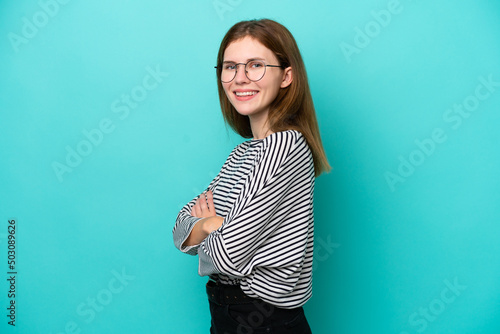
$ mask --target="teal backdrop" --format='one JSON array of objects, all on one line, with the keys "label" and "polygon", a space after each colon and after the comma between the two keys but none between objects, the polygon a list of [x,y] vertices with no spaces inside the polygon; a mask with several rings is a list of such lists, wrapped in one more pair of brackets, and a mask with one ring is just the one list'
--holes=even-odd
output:
[{"label": "teal backdrop", "polygon": [[96,1],[42,0],[38,1],[0,1],[0,193],[1,333],[209,333],[210,319],[204,285],[207,279],[197,275],[197,258],[180,253],[173,245],[172,230],[179,209],[204,189],[219,170],[232,148],[243,140],[224,125],[220,112],[214,68],[218,47],[226,31],[239,20],[268,17],[282,23],[295,35],[306,65],[324,146],[333,170],[316,179],[315,212],[314,295],[304,307],[313,332],[329,334],[500,333],[500,131],[500,4],[493,0],[465,1],[394,0],[308,1],[217,0],[201,1]]}]

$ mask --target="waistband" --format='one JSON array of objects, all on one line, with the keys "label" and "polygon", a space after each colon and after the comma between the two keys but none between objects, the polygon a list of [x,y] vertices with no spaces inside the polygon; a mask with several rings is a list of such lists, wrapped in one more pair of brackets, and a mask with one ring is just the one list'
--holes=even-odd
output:
[{"label": "waistband", "polygon": [[259,301],[259,299],[253,298],[246,295],[241,289],[240,285],[228,285],[218,282],[211,280],[209,280],[206,285],[206,289],[209,301],[210,301],[218,305],[237,304],[244,304],[251,303],[255,301]]}]

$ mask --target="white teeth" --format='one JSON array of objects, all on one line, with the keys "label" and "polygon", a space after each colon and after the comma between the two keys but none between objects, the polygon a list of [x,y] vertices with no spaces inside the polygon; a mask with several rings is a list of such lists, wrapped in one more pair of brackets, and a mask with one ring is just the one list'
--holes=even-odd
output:
[{"label": "white teeth", "polygon": [[238,96],[248,96],[257,94],[257,92],[256,91],[253,91],[249,92],[236,92],[234,93]]}]

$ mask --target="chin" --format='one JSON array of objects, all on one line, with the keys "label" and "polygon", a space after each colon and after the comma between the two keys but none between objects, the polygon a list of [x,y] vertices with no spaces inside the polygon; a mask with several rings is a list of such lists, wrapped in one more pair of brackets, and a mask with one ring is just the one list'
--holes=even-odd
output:
[{"label": "chin", "polygon": [[244,116],[248,116],[252,114],[254,112],[251,110],[245,109],[241,109],[235,108],[238,113],[239,114]]},{"label": "chin", "polygon": [[259,113],[258,110],[257,110],[253,108],[252,109],[246,108],[239,108],[241,109],[235,108],[237,112],[241,115],[245,116],[249,116],[254,115]]}]

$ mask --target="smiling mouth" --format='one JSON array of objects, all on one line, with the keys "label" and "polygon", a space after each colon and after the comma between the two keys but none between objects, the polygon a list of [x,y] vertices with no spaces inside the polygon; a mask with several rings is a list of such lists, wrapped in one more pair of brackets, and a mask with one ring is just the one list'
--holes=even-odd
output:
[{"label": "smiling mouth", "polygon": [[241,92],[235,91],[234,94],[239,97],[243,97],[256,95],[259,92],[257,91],[249,91]]}]

